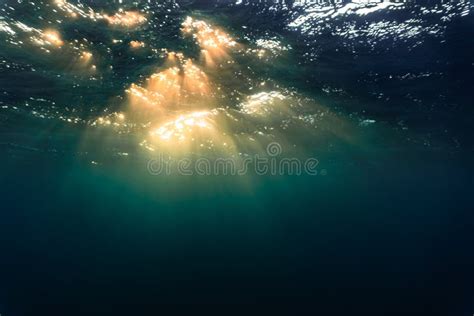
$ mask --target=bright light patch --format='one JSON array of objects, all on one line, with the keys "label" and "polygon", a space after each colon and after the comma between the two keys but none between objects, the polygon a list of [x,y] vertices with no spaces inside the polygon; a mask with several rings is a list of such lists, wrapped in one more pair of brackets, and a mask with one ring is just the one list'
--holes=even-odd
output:
[{"label": "bright light patch", "polygon": [[281,108],[282,102],[287,98],[279,92],[275,91],[270,92],[263,92],[253,95],[249,96],[245,102],[240,105],[242,112],[249,114],[262,115],[267,114],[277,109]]},{"label": "bright light patch", "polygon": [[158,138],[163,141],[186,141],[196,136],[196,132],[198,133],[206,130],[211,132],[215,123],[212,118],[216,113],[209,111],[203,111],[201,112],[194,112],[185,115],[181,115],[176,119],[164,124],[151,132],[151,135]]},{"label": "bright light patch", "polygon": [[89,52],[86,51],[82,53],[81,56],[81,60],[85,61],[86,62],[90,61],[93,56],[93,54]]},{"label": "bright light patch", "polygon": [[57,46],[61,46],[65,43],[61,40],[61,38],[58,32],[53,30],[49,30],[44,32],[43,37],[45,40],[47,42],[52,45]]},{"label": "bright light patch", "polygon": [[138,12],[134,11],[121,11],[112,16],[104,15],[104,19],[106,20],[112,25],[120,26],[125,27],[134,27],[142,24],[146,22],[147,20],[145,16]]},{"label": "bright light patch", "polygon": [[182,32],[193,36],[201,47],[202,53],[207,65],[211,66],[215,65],[216,61],[220,60],[228,56],[228,50],[237,46],[237,42],[228,34],[218,29],[203,21],[195,20],[188,16],[182,25]]},{"label": "bright light patch", "polygon": [[47,30],[43,31],[37,30],[35,28],[34,32],[38,34],[38,36],[31,36],[31,41],[35,44],[39,46],[47,46],[60,47],[64,45],[64,41],[61,39],[60,35],[57,31],[53,30]]},{"label": "bright light patch", "polygon": [[133,84],[127,91],[130,97],[132,105],[156,106],[167,107],[187,105],[192,105],[211,95],[211,87],[207,75],[189,59],[184,61],[181,54],[169,54],[170,62],[176,65],[154,74],[148,78],[144,87]]},{"label": "bright light patch", "polygon": [[141,41],[134,40],[130,42],[130,47],[134,49],[142,48],[145,47],[145,43]]}]

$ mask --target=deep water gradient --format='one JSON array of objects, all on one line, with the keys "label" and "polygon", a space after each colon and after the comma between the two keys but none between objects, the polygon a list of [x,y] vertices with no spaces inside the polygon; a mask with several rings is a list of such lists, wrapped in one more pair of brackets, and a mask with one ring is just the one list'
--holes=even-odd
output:
[{"label": "deep water gradient", "polygon": [[[53,315],[192,315],[212,310],[220,314],[269,315],[472,315],[474,311],[473,197],[472,92],[474,61],[472,8],[464,2],[438,4],[424,3],[376,8],[372,3],[348,8],[348,4],[275,6],[270,3],[176,1],[124,3],[109,1],[43,1],[0,1],[0,312],[1,316]],[[265,153],[268,143],[280,143],[283,157],[319,159],[318,175],[216,175],[210,176],[152,175],[146,165],[161,153],[181,158],[237,158]],[[147,20],[134,25],[120,25],[115,14],[121,9],[143,13]],[[188,16],[221,32],[220,42],[194,25],[187,35],[182,26]],[[167,82],[175,82],[169,68],[177,67],[178,87],[152,83],[164,73]],[[131,87],[144,88],[149,100],[138,98]],[[202,52],[209,38],[216,40],[218,49],[207,47],[207,59]],[[171,52],[181,52],[192,64],[169,57]],[[370,8],[373,12],[361,15],[359,10]]]}]

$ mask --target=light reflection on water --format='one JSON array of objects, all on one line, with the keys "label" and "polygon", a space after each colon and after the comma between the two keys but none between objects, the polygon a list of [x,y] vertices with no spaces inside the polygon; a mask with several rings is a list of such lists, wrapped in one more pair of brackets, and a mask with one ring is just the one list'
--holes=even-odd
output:
[{"label": "light reflection on water", "polygon": [[[310,31],[328,27],[345,41],[332,46],[334,37],[321,37],[304,44],[330,46],[327,63],[318,59],[321,50],[285,43],[284,38],[248,29],[242,31],[201,12],[178,13],[173,7],[161,7],[166,1],[142,1],[139,9],[126,0],[121,12],[117,5],[90,8],[78,1],[26,0],[0,3],[0,128],[2,201],[1,234],[3,261],[0,296],[7,292],[11,311],[0,311],[4,315],[38,313],[45,308],[81,301],[81,310],[96,311],[100,300],[104,310],[115,304],[119,313],[129,304],[131,316],[145,303],[168,306],[170,298],[180,303],[253,302],[303,297],[313,309],[316,301],[332,296],[326,303],[330,314],[345,298],[353,315],[352,302],[363,302],[362,315],[376,306],[379,311],[405,298],[421,298],[421,311],[443,292],[455,311],[463,307],[459,284],[468,269],[450,275],[454,262],[471,262],[472,247],[461,247],[471,236],[472,198],[471,161],[448,150],[426,150],[440,134],[461,148],[464,140],[441,126],[449,119],[467,136],[473,125],[462,131],[467,116],[455,110],[463,104],[446,90],[461,94],[462,81],[451,80],[468,67],[458,67],[446,89],[432,77],[444,70],[412,70],[396,74],[372,71],[368,77],[358,78],[364,63],[351,63],[353,57],[364,58],[364,48],[353,54],[351,44],[365,42],[368,28],[370,46],[404,30],[407,23],[389,22],[387,32],[378,31],[387,23],[367,23],[355,29],[352,23],[340,31],[325,19],[318,19],[315,28],[310,14],[301,26]],[[317,157],[327,176],[275,177],[190,177],[156,176],[147,171],[147,162],[162,155],[195,159],[229,157],[238,160],[257,155],[268,159],[268,144],[275,144],[280,157]],[[419,100],[419,87],[439,96],[448,112],[429,103],[429,110],[416,112],[423,103],[407,104],[397,99],[389,106],[382,101],[394,95],[388,87]],[[332,85],[326,76],[333,74],[336,82],[353,82],[351,87],[376,94],[380,101],[370,103],[359,95],[347,93],[347,86]],[[417,119],[425,134],[415,151],[399,139],[413,138],[411,118]],[[392,59],[368,53],[370,71],[381,61],[431,63],[434,58]],[[38,47],[32,40],[48,29],[58,33]],[[297,65],[294,54],[298,53],[321,64]],[[467,41],[459,52],[447,45],[448,55],[470,52]],[[139,12],[147,19],[138,24],[126,12]],[[183,21],[199,24],[183,35]],[[411,21],[417,43],[421,37],[416,21]],[[444,51],[430,42],[437,59]],[[441,280],[413,289],[442,274]],[[433,112],[442,113],[442,120],[433,120]],[[350,100],[344,104],[336,101],[341,95]],[[334,53],[348,44],[345,55]],[[370,291],[353,291],[362,284]],[[406,33],[398,43],[414,37]],[[356,64],[357,70],[339,71]],[[323,87],[321,94],[309,92]],[[117,298],[129,303],[114,304]],[[393,288],[396,292],[378,290]],[[392,85],[379,85],[384,80]]]},{"label": "light reflection on water", "polygon": [[[99,40],[88,34],[71,35],[58,25],[57,29],[50,27],[42,31],[26,24],[10,23],[21,50],[29,50],[28,44],[21,40],[26,37],[42,38],[42,42],[35,42],[45,50],[44,62],[58,68],[58,78],[64,77],[74,82],[70,94],[78,99],[93,97],[92,91],[108,91],[99,87],[120,81],[114,59],[125,58],[127,67],[137,72],[132,81],[125,72],[127,82],[122,82],[122,89],[112,96],[95,98],[95,104],[68,107],[56,112],[45,107],[31,113],[38,118],[58,119],[78,126],[84,135],[81,147],[86,152],[97,150],[98,144],[103,148],[112,148],[112,156],[117,152],[130,152],[142,155],[159,152],[174,154],[203,154],[218,153],[228,155],[250,154],[263,151],[269,142],[278,142],[289,148],[302,147],[307,138],[324,145],[324,138],[330,136],[336,141],[356,143],[356,136],[350,119],[338,114],[290,86],[279,84],[278,79],[258,71],[261,65],[271,66],[274,61],[291,51],[291,47],[273,37],[257,39],[243,44],[242,39],[227,32],[219,25],[189,16],[179,18],[176,22],[179,33],[177,41],[188,44],[180,49],[154,42],[145,36],[141,27],[148,27],[152,22],[149,11],[141,13],[132,7],[119,8],[115,13],[100,12],[83,5],[75,5],[62,0],[54,2],[67,19],[62,23],[74,23],[80,16],[83,29],[97,25],[102,28],[103,38]],[[127,136],[126,149],[116,148],[123,138]],[[193,54],[189,46],[196,48],[199,54]],[[147,60],[147,66],[142,69],[140,64]],[[101,25],[99,21],[105,21],[107,25]]]}]

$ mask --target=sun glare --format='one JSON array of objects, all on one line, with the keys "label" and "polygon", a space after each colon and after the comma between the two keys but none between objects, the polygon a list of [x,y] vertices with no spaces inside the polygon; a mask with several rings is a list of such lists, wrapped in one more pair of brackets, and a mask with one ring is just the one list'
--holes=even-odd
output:
[{"label": "sun glare", "polygon": [[184,60],[181,54],[172,53],[168,55],[168,62],[175,65],[151,75],[142,86],[134,84],[127,91],[130,98],[131,104],[136,106],[141,105],[147,107],[160,107],[171,108],[169,107],[181,108],[184,106],[191,106],[202,103],[203,99],[207,98],[211,96],[211,87],[208,77],[199,67],[195,65],[191,59]]},{"label": "sun glare", "polygon": [[214,66],[219,61],[228,57],[228,53],[230,49],[237,47],[237,42],[229,35],[221,30],[218,29],[203,21],[193,19],[192,17],[187,17],[185,21],[182,24],[182,33],[193,36],[201,48],[202,55],[205,61],[208,66]]},{"label": "sun glare", "polygon": [[112,16],[106,15],[104,15],[104,19],[110,23],[112,25],[120,26],[125,27],[134,27],[142,24],[146,22],[147,20],[145,16],[138,12],[134,11],[121,11]]},{"label": "sun glare", "polygon": [[52,45],[58,47],[60,47],[65,44],[64,43],[60,36],[60,35],[57,31],[53,30],[46,30],[43,34],[43,39],[47,44]]}]

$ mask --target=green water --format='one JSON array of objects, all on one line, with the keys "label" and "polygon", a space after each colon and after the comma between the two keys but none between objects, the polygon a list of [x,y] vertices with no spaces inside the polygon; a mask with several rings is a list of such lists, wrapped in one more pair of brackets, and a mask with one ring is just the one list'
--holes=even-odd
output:
[{"label": "green water", "polygon": [[[438,54],[456,66],[438,79],[386,82],[370,85],[371,69],[395,68],[390,57],[361,49],[359,68],[344,67],[354,63],[353,54],[328,48],[315,63],[306,59],[312,47],[296,34],[281,28],[281,21],[258,23],[248,17],[254,11],[210,10],[154,8],[153,19],[136,31],[111,29],[105,22],[94,23],[84,18],[59,25],[38,21],[37,14],[52,22],[60,15],[42,2],[33,8],[17,3],[15,13],[5,14],[12,29],[18,20],[40,29],[55,26],[67,41],[86,36],[97,59],[97,73],[78,71],[71,61],[76,51],[65,50],[45,53],[30,43],[24,33],[0,44],[1,69],[0,156],[0,186],[2,202],[0,221],[0,315],[112,315],[194,314],[201,308],[219,308],[222,314],[255,314],[255,302],[270,306],[262,315],[281,312],[290,315],[395,314],[472,315],[472,211],[472,149],[469,135],[471,122],[467,70],[453,81],[450,74],[464,64],[465,55],[441,47]],[[193,125],[182,141],[149,140],[150,128],[191,111],[186,103],[182,108],[144,118],[128,104],[126,91],[132,83],[145,86],[146,79],[164,67],[167,57],[153,48],[182,51],[204,69],[219,92],[204,108],[212,112],[207,135]],[[214,174],[208,175],[152,174],[149,163],[164,153],[175,159],[233,159],[239,163],[245,158],[317,160],[316,173],[266,172],[261,176],[251,168],[244,175]],[[215,69],[200,64],[198,44],[181,34],[180,25],[187,15],[213,23],[231,34],[244,48],[229,53],[236,64]],[[260,92],[281,92],[261,113],[242,111],[242,105]],[[246,49],[258,49],[257,39],[274,40],[291,49],[260,59]],[[114,118],[117,111],[125,113],[127,126],[97,124],[99,117]],[[130,51],[129,40],[143,40],[148,46],[141,52]],[[446,38],[452,47],[472,47],[453,36]],[[274,157],[267,146],[277,143],[281,151]],[[414,63],[424,64],[421,48]],[[456,26],[470,35],[468,23]],[[407,94],[422,101],[408,101],[401,96]],[[148,139],[152,150],[139,144]],[[113,38],[124,41],[114,46]],[[21,39],[24,46],[14,46]]]}]

